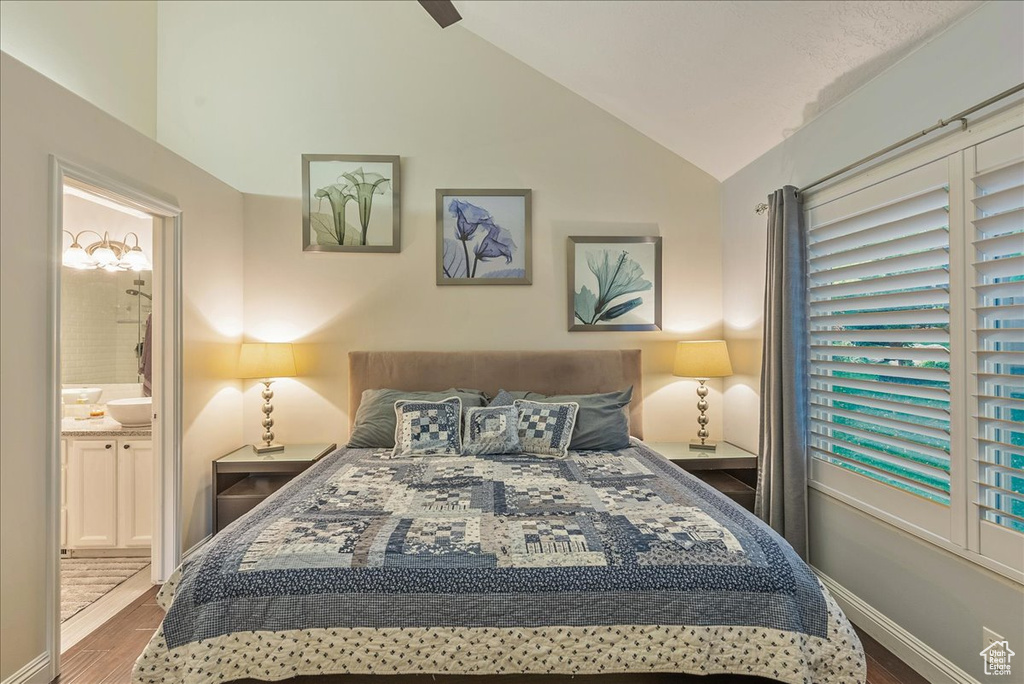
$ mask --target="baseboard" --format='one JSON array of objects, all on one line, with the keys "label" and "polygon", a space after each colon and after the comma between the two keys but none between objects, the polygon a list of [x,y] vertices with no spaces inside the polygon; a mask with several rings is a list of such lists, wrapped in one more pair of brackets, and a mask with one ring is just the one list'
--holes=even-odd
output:
[{"label": "baseboard", "polygon": [[934,684],[980,684],[980,682],[902,627],[828,576],[815,568],[815,572],[850,620],[926,679]]},{"label": "baseboard", "polygon": [[20,669],[5,679],[0,684],[48,684],[49,680],[50,659],[48,653],[44,652],[35,658]]},{"label": "baseboard", "polygon": [[211,534],[205,537],[188,549],[182,553],[181,563],[183,563],[193,555],[204,545],[211,540],[213,535]]}]

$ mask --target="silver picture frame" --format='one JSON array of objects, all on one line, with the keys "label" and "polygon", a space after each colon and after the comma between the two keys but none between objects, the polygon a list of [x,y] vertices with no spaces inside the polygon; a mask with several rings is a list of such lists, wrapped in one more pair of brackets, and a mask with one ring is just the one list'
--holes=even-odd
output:
[{"label": "silver picture frame", "polygon": [[[401,251],[401,224],[400,203],[401,193],[400,170],[400,157],[395,155],[302,154],[302,228],[303,250],[314,252],[354,252],[377,253],[397,253]],[[390,207],[392,216],[391,237],[391,244],[322,244],[313,237],[316,232],[311,225],[311,199],[310,168],[311,164],[338,162],[352,166],[352,171],[366,164],[391,165],[389,193],[391,197]],[[371,211],[368,219],[372,222],[372,201],[375,197],[371,194]],[[358,215],[358,200],[351,200],[357,204]]]},{"label": "silver picture frame", "polygon": [[[436,245],[435,262],[436,282],[437,286],[462,285],[532,285],[532,189],[466,189],[444,188],[435,190],[436,216]],[[514,234],[516,251],[521,254],[522,260],[516,259],[516,263],[521,263],[522,277],[493,277],[486,274],[474,277],[452,275],[447,268],[445,246],[445,221],[448,210],[445,206],[445,198],[474,198],[486,209],[488,197],[496,198],[520,197],[523,201],[523,212],[521,230],[519,225],[509,226]],[[469,248],[464,240],[461,247],[465,254],[463,263],[470,264]],[[502,271],[500,261],[497,260],[497,270]],[[476,258],[472,272],[476,273]],[[478,247],[481,237],[476,237]]]},{"label": "silver picture frame", "polygon": [[[621,236],[569,236],[567,243],[567,298],[568,328],[570,332],[658,331],[662,329],[662,238],[658,236],[643,237]],[[577,250],[583,246],[610,245],[609,253],[620,250],[632,258],[639,255],[636,251],[630,256],[628,245],[653,245],[653,258],[644,257],[654,274],[641,268],[641,281],[652,275],[651,288],[627,291],[601,303],[599,293],[594,293],[594,315],[614,313],[616,308],[625,309],[625,315],[630,312],[629,304],[635,299],[644,299],[650,294],[653,298],[653,310],[644,302],[636,308],[644,307],[649,313],[650,322],[603,323],[585,322],[577,313],[577,294],[583,286],[582,280],[592,278],[598,282],[597,290],[601,280],[589,268],[577,278]],[[619,272],[615,268],[612,273]]]}]

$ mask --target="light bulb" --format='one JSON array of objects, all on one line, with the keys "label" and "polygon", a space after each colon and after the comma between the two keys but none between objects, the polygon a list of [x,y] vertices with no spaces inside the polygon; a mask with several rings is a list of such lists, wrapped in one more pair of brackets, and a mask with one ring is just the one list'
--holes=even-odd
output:
[{"label": "light bulb", "polygon": [[138,247],[134,247],[123,255],[120,261],[120,267],[127,268],[136,271],[152,270],[152,266],[149,260],[143,251]]},{"label": "light bulb", "polygon": [[99,265],[104,267],[117,264],[118,258],[114,251],[108,246],[104,244],[93,251],[92,256]]},{"label": "light bulb", "polygon": [[62,259],[63,265],[75,269],[84,270],[96,268],[97,264],[95,260],[79,245],[76,243],[64,251]]}]

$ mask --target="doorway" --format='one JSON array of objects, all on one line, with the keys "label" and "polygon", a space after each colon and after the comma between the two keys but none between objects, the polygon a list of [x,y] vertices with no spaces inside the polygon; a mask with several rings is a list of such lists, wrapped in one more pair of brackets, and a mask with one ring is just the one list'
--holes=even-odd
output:
[{"label": "doorway", "polygon": [[103,175],[54,157],[51,161],[50,347],[50,452],[48,462],[48,576],[48,646],[52,678],[58,675],[60,655],[153,585],[167,579],[180,560],[181,366],[180,262],[181,212],[177,206],[125,181]]}]

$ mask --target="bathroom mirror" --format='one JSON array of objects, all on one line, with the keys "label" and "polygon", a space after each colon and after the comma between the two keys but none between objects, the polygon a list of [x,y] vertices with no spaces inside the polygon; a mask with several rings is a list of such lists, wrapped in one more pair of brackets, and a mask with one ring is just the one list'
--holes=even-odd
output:
[{"label": "bathroom mirror", "polygon": [[143,346],[148,319],[152,310],[152,271],[127,271],[109,272],[102,269],[82,270],[64,267],[61,276],[61,372],[63,385],[107,385],[140,384],[142,380],[140,365],[144,351]]}]

